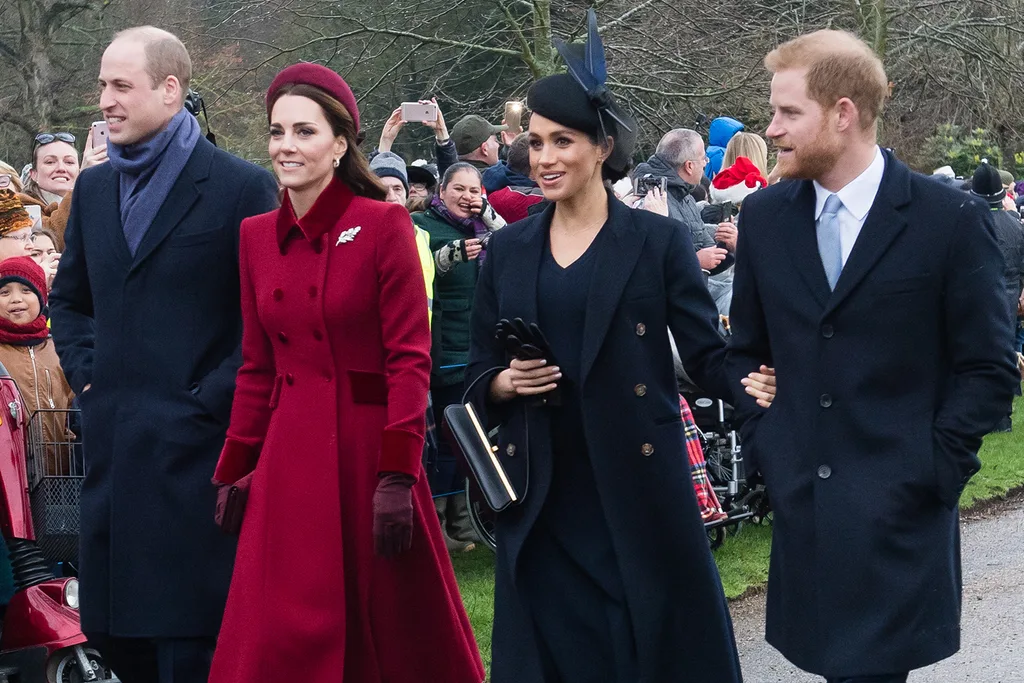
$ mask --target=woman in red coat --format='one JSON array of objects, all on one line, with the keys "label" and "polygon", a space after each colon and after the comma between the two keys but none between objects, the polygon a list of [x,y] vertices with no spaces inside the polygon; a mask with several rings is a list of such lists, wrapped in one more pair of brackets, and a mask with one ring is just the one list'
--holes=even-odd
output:
[{"label": "woman in red coat", "polygon": [[230,592],[210,678],[210,683],[254,683],[292,680],[355,683],[481,683],[484,672],[420,465],[430,365],[426,294],[410,216],[401,206],[383,203],[385,194],[356,145],[359,115],[350,89],[337,74],[319,65],[301,64],[283,70],[267,93],[271,160],[285,192],[281,209],[243,221],[240,238],[243,320],[243,356],[228,435],[214,478],[222,486],[252,476]]}]

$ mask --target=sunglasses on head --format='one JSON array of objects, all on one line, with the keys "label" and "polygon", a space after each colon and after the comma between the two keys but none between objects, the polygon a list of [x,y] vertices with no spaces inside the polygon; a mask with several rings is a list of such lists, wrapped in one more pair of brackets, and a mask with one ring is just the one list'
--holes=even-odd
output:
[{"label": "sunglasses on head", "polygon": [[41,133],[35,136],[34,141],[34,146],[36,147],[46,145],[56,141],[64,142],[72,145],[77,141],[73,134],[65,132],[59,132],[57,133]]}]

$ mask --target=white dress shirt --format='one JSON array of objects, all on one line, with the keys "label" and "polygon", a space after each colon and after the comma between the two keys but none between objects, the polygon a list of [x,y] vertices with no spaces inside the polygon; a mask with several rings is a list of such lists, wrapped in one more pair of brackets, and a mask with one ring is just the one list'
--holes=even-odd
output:
[{"label": "white dress shirt", "polygon": [[837,215],[840,227],[840,241],[844,267],[863,226],[868,213],[876,198],[885,171],[885,160],[880,148],[876,146],[876,154],[869,167],[853,180],[837,192],[832,193],[814,180],[814,186],[816,193],[815,222],[819,219],[830,194],[837,194],[843,205]]}]

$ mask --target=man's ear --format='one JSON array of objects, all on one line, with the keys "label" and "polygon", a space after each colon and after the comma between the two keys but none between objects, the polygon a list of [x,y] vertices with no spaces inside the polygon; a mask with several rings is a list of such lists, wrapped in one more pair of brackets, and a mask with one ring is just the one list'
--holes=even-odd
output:
[{"label": "man's ear", "polygon": [[163,84],[164,94],[163,98],[166,105],[176,105],[184,102],[184,97],[180,83],[174,75],[168,75]]},{"label": "man's ear", "polygon": [[844,132],[848,130],[860,128],[860,113],[855,103],[849,98],[843,97],[835,104],[835,110],[837,113],[837,131]]}]

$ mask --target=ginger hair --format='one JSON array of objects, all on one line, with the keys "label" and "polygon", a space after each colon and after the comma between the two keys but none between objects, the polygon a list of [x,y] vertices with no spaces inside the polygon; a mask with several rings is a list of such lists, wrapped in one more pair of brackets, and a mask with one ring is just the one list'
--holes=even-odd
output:
[{"label": "ginger hair", "polygon": [[849,98],[859,111],[862,130],[876,125],[889,92],[889,84],[881,60],[867,44],[851,33],[837,30],[819,30],[793,39],[779,46],[765,57],[764,63],[770,73],[791,69],[807,69],[807,90],[809,97],[828,110],[843,98]]}]

